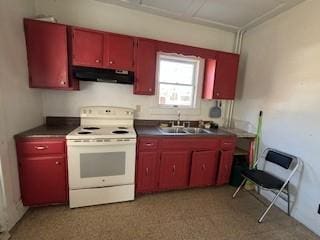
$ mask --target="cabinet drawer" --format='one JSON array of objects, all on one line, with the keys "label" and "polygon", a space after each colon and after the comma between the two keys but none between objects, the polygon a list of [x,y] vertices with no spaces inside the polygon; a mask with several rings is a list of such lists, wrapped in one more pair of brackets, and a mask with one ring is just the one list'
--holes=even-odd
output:
[{"label": "cabinet drawer", "polygon": [[21,155],[30,154],[35,154],[39,155],[46,154],[61,154],[65,153],[65,141],[63,140],[58,140],[44,141],[38,140],[40,141],[32,141],[22,142],[18,143],[18,149]]},{"label": "cabinet drawer", "polygon": [[219,147],[219,139],[208,139],[190,138],[172,139],[167,138],[169,139],[163,139],[159,144],[161,149],[171,150],[182,149],[202,150],[210,150]]},{"label": "cabinet drawer", "polygon": [[139,141],[139,150],[153,150],[158,148],[158,140],[156,139],[144,138]]},{"label": "cabinet drawer", "polygon": [[224,150],[233,150],[235,147],[236,139],[232,138],[228,139],[223,139],[221,142],[221,149]]}]

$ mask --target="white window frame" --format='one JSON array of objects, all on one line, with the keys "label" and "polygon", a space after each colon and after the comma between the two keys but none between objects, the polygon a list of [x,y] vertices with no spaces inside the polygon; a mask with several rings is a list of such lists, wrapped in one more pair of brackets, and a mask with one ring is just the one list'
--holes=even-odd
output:
[{"label": "white window frame", "polygon": [[[177,54],[173,54],[161,52],[157,52],[157,59],[156,82],[156,94],[155,98],[156,104],[155,102],[156,107],[162,109],[189,110],[193,110],[197,108],[199,108],[199,97],[201,93],[199,90],[200,69],[201,59],[197,57],[191,56],[186,56]],[[170,61],[177,62],[189,62],[193,64],[194,64],[194,74],[192,82],[192,84],[193,85],[176,83],[171,85],[186,86],[193,86],[193,89],[192,104],[188,106],[180,105],[173,105],[161,104],[159,103],[160,91],[160,83],[159,79],[160,71],[160,60],[162,59],[166,59]],[[170,83],[164,83],[167,84],[172,84]]]}]

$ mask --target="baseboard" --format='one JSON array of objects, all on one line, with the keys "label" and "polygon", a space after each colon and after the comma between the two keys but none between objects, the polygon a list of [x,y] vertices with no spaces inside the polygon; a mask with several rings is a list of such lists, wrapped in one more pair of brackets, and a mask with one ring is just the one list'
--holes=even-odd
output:
[{"label": "baseboard", "polygon": [[20,219],[21,219],[28,209],[28,208],[24,206],[21,200],[15,204],[15,205],[8,209],[7,214],[8,214],[7,225],[8,230],[11,230]]}]

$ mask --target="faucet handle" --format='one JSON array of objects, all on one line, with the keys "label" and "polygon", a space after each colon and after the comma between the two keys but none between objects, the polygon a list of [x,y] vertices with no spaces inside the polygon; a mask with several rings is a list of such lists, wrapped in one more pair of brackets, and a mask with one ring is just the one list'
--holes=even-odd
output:
[{"label": "faucet handle", "polygon": [[184,123],[184,127],[190,128],[191,124],[191,122],[189,121],[185,122]]}]

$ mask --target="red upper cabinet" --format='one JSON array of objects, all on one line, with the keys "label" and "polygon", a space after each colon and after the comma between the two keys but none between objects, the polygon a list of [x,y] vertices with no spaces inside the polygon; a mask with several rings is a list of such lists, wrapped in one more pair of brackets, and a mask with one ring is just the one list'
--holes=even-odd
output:
[{"label": "red upper cabinet", "polygon": [[68,73],[68,59],[67,36],[67,26],[65,25],[46,22],[28,19],[25,19],[24,22],[26,42],[29,73],[29,86],[35,88],[47,88],[66,89],[71,87],[71,82],[69,82]]},{"label": "red upper cabinet", "polygon": [[214,184],[215,183],[218,166],[219,161],[218,154],[218,148],[217,151],[205,151],[193,152],[192,157],[191,169],[190,182],[190,186],[192,187],[203,186],[209,186]]},{"label": "red upper cabinet", "polygon": [[137,40],[137,44],[135,58],[136,58],[135,65],[136,63],[135,70],[135,77],[134,90],[134,94],[145,95],[155,95],[156,63],[156,41],[145,39],[139,38]]},{"label": "red upper cabinet", "polygon": [[212,59],[206,59],[205,72],[203,91],[203,99],[235,99],[235,92],[238,72],[239,56],[238,54],[227,53],[223,52],[217,52],[216,58]]},{"label": "red upper cabinet", "polygon": [[104,33],[96,31],[79,28],[72,28],[72,65],[79,66],[92,67],[96,67],[98,68],[103,66],[104,39]]},{"label": "red upper cabinet", "polygon": [[128,36],[116,34],[114,34],[108,33],[110,34],[105,34],[104,53],[104,65],[106,68],[123,70],[132,71],[134,70],[134,38]]},{"label": "red upper cabinet", "polygon": [[171,189],[184,188],[188,186],[190,161],[190,153],[186,151],[179,152],[161,152],[160,170],[159,189]]}]

